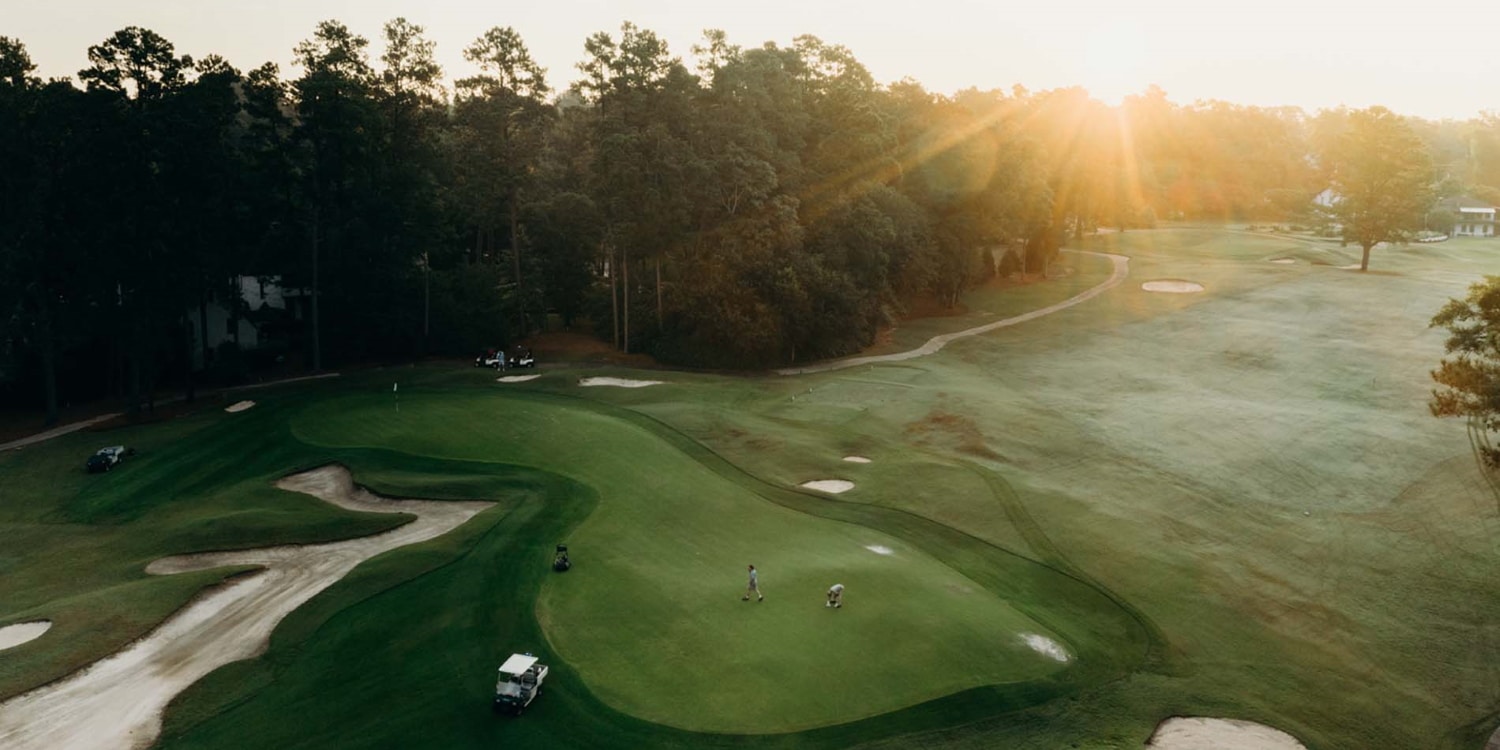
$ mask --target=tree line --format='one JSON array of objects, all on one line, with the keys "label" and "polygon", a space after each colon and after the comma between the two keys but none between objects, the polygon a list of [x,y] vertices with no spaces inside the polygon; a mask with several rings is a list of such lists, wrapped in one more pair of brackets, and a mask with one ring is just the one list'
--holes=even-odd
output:
[{"label": "tree line", "polygon": [[[331,20],[295,47],[295,78],[268,63],[244,72],[217,55],[193,59],[150,30],[128,27],[89,49],[90,66],[72,79],[40,80],[22,42],[0,36],[0,379],[15,400],[41,404],[55,417],[60,399],[121,394],[136,411],[153,388],[170,381],[193,392],[195,378],[236,378],[245,365],[236,340],[209,351],[208,305],[225,305],[230,314],[280,326],[289,355],[318,370],[336,363],[459,353],[518,339],[546,325],[585,325],[619,349],[689,366],[752,369],[857,352],[918,299],[953,306],[965,290],[999,275],[1043,276],[1064,242],[1100,227],[1137,228],[1168,219],[1304,220],[1315,197],[1381,145],[1360,130],[1375,120],[1422,141],[1424,163],[1399,167],[1431,186],[1382,237],[1398,239],[1437,192],[1489,187],[1500,198],[1500,120],[1431,124],[1380,112],[1245,107],[1215,101],[1176,106],[1157,88],[1108,107],[1080,89],[930,92],[911,79],[881,86],[848,49],[806,35],[783,45],[736,46],[720,31],[707,31],[686,64],[656,33],[630,25],[586,38],[575,81],[556,91],[513,28],[490,28],[463,50],[478,73],[447,84],[422,28],[397,18],[381,29],[382,52],[373,60],[369,40]],[[272,278],[296,300],[296,319],[274,321],[242,304],[239,284],[243,278]]]}]

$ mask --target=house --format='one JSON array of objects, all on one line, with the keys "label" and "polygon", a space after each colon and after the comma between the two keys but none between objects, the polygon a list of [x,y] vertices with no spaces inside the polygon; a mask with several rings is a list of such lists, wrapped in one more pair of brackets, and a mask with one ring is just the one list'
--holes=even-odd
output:
[{"label": "house", "polygon": [[280,276],[239,276],[235,280],[239,292],[238,315],[231,315],[231,309],[223,301],[215,300],[206,305],[206,327],[200,317],[200,309],[192,309],[188,314],[195,336],[201,339],[206,332],[206,339],[194,347],[194,370],[203,370],[223,342],[234,342],[242,352],[263,349],[283,349],[287,347],[288,327],[295,328],[304,315],[305,291],[300,289],[282,287]]},{"label": "house", "polygon": [[1440,207],[1452,213],[1455,219],[1451,234],[1455,236],[1469,236],[1488,237],[1496,235],[1495,228],[1497,208],[1484,202],[1470,197],[1463,197],[1446,199],[1440,203]]}]

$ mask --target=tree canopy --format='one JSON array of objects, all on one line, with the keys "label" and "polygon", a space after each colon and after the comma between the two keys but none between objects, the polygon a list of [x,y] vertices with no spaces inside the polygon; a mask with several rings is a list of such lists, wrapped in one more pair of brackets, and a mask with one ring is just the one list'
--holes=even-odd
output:
[{"label": "tree canopy", "polygon": [[1336,136],[1325,154],[1335,197],[1333,213],[1341,225],[1343,239],[1362,247],[1361,271],[1368,270],[1370,250],[1381,242],[1404,242],[1422,228],[1435,199],[1435,179],[1430,156],[1414,129],[1399,116],[1380,106],[1349,113],[1342,132]]},{"label": "tree canopy", "polygon": [[[0,395],[48,404],[101,395],[125,396],[136,409],[161,385],[243,377],[237,322],[250,320],[267,332],[260,351],[316,370],[343,362],[459,353],[504,344],[550,325],[585,325],[620,349],[683,365],[758,368],[850,354],[867,346],[915,304],[955,306],[965,291],[1004,273],[1044,280],[1063,244],[1101,227],[1129,229],[1180,219],[1305,222],[1314,196],[1331,185],[1339,195],[1344,235],[1366,248],[1405,237],[1431,215],[1433,162],[1449,177],[1436,189],[1500,195],[1500,121],[1421,123],[1378,109],[1318,113],[1208,101],[1178,106],[1154,88],[1111,108],[1080,89],[932,92],[913,80],[881,85],[850,49],[809,36],[745,47],[710,29],[685,63],[658,34],[630,23],[582,39],[575,81],[553,87],[514,28],[480,29],[463,54],[479,71],[447,87],[424,29],[398,17],[380,29],[378,57],[367,38],[335,20],[320,22],[294,50],[293,78],[268,62],[244,72],[217,55],[188,56],[152,30],[129,26],[88,49],[90,66],[73,80],[40,81],[21,41],[0,37]],[[287,289],[287,310],[250,309],[238,290],[266,281]],[[210,304],[227,310],[232,341],[208,329]]]},{"label": "tree canopy", "polygon": [[[1500,430],[1500,276],[1487,276],[1484,281],[1473,284],[1464,299],[1451,299],[1432,319],[1431,326],[1446,329],[1449,335],[1445,344],[1446,356],[1430,375],[1439,386],[1433,391],[1429,406],[1433,416],[1466,418],[1481,429],[1481,435]],[[1485,440],[1482,449],[1487,460],[1493,465],[1500,465],[1500,452]]]}]

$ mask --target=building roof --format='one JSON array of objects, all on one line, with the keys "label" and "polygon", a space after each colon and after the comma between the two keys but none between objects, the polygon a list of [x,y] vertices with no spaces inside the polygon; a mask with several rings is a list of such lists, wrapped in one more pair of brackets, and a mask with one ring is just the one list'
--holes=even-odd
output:
[{"label": "building roof", "polygon": [[1496,207],[1486,202],[1470,196],[1459,196],[1445,199],[1439,203],[1440,206],[1449,210],[1460,211],[1495,211]]}]

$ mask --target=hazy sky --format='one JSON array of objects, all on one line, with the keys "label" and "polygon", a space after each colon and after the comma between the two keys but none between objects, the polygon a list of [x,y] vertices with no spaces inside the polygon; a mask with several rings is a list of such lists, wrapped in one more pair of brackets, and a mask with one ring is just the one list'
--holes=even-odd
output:
[{"label": "hazy sky", "polygon": [[194,57],[216,52],[243,70],[274,60],[293,78],[290,49],[322,19],[336,18],[371,39],[375,55],[382,22],[399,15],[425,27],[451,80],[470,72],[460,50],[489,26],[512,26],[521,34],[557,89],[575,81],[586,35],[601,30],[615,33],[624,19],[661,34],[684,59],[705,28],[723,28],[733,42],[748,47],[809,33],[850,48],[882,83],[909,76],[945,94],[965,87],[1042,89],[1080,84],[1107,102],[1157,83],[1178,103],[1211,98],[1246,104],[1319,107],[1384,105],[1403,113],[1431,117],[1470,117],[1484,110],[1500,110],[1500,55],[1492,50],[1500,22],[1500,6],[1492,0],[1438,0],[1423,3],[1380,0],[1265,0],[1255,3],[1208,0],[1043,0],[1022,4],[992,0],[760,0],[718,3],[705,0],[542,0],[535,2],[417,0],[0,0],[0,35],[17,37],[26,45],[44,77],[70,75],[87,66],[86,49],[127,24],[151,28]]}]

